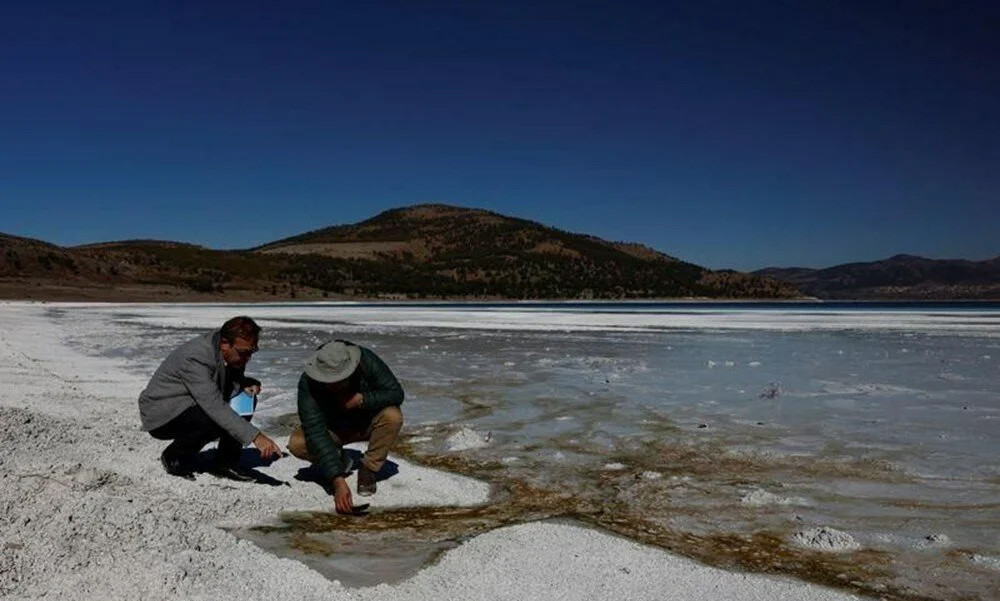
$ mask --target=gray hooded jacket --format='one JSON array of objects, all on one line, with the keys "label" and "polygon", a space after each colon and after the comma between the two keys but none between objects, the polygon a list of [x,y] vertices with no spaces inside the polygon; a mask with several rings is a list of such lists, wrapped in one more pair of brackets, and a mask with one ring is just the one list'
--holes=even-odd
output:
[{"label": "gray hooded jacket", "polygon": [[[228,401],[230,391],[224,391],[226,379],[226,366],[219,348],[221,334],[217,331],[201,335],[185,343],[169,354],[156,371],[146,388],[139,396],[138,403],[143,431],[150,431],[166,424],[190,407],[197,405],[219,426],[244,445],[249,444],[260,431],[230,408]],[[241,384],[241,373],[235,380]]]}]

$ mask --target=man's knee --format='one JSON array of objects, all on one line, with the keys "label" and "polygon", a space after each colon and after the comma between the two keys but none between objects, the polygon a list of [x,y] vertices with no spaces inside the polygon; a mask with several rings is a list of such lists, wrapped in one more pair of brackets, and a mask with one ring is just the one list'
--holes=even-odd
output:
[{"label": "man's knee", "polygon": [[303,428],[299,427],[291,434],[288,442],[287,447],[291,454],[303,460],[309,460],[309,456]]},{"label": "man's knee", "polygon": [[381,410],[375,417],[375,421],[387,427],[399,430],[403,424],[403,415],[399,407],[395,406],[388,406]]}]

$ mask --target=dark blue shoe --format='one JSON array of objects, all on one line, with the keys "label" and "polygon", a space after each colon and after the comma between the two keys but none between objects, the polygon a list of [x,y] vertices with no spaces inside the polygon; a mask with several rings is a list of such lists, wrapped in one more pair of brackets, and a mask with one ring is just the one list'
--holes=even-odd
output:
[{"label": "dark blue shoe", "polygon": [[160,461],[166,472],[170,475],[193,481],[195,478],[193,471],[185,465],[183,461],[168,456],[165,450],[160,457]]}]

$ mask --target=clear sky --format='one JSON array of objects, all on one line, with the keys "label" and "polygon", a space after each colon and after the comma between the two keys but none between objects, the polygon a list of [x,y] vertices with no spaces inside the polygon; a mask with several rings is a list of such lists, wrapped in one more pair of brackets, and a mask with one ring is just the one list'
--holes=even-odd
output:
[{"label": "clear sky", "polygon": [[604,238],[639,242],[707,267],[823,266],[906,253],[939,258],[988,259],[1000,252],[1000,3],[967,1],[583,2],[337,0],[210,2],[34,0],[0,3],[0,231],[67,245],[127,238],[173,239],[222,248],[246,247],[329,225],[361,221],[385,209],[431,201],[482,208]]}]

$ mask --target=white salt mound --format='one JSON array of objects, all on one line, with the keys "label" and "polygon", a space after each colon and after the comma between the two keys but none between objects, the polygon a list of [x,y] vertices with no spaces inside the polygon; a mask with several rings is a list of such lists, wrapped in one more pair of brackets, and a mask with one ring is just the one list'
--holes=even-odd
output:
[{"label": "white salt mound", "polygon": [[665,561],[670,556],[662,550],[571,524],[533,522],[493,530],[464,542],[460,547],[445,552],[438,562],[407,580],[393,586],[383,585],[361,590],[355,598],[364,601],[440,601],[456,599],[475,601],[573,601],[580,600],[633,601],[859,601],[858,597],[813,585],[753,574],[730,573],[682,558]]},{"label": "white salt mound", "polygon": [[971,561],[985,568],[997,571],[1000,571],[1000,557],[974,554],[969,557]]},{"label": "white salt mound", "polygon": [[754,489],[741,496],[740,500],[741,504],[756,507],[760,507],[770,505],[806,505],[810,504],[804,499],[799,497],[785,497],[760,489]]},{"label": "white salt mound", "polygon": [[446,447],[448,451],[459,451],[482,448],[488,445],[488,434],[484,434],[471,429],[467,427],[464,427],[450,436],[446,440]]},{"label": "white salt mound", "polygon": [[822,551],[838,552],[859,549],[860,545],[850,534],[828,527],[820,527],[798,532],[793,537],[793,541],[800,546]]}]

